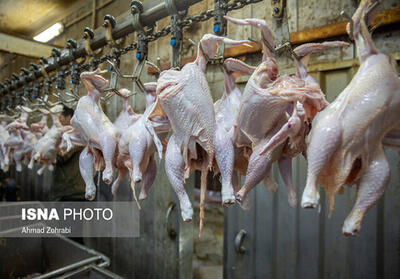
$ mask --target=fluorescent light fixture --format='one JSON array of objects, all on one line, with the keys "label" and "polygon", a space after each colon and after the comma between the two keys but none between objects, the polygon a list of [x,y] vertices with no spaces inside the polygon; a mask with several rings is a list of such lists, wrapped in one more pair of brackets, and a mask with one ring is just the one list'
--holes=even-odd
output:
[{"label": "fluorescent light fixture", "polygon": [[63,32],[63,25],[60,23],[55,23],[55,24],[45,30],[34,37],[33,39],[40,42],[47,42],[57,36]]}]

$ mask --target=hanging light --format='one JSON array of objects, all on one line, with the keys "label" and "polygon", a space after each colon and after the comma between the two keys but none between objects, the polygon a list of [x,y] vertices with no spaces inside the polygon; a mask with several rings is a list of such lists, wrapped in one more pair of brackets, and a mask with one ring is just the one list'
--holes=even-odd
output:
[{"label": "hanging light", "polygon": [[34,37],[33,39],[40,42],[47,42],[49,41],[63,32],[64,27],[63,26],[61,23],[55,23],[55,24],[45,30]]}]

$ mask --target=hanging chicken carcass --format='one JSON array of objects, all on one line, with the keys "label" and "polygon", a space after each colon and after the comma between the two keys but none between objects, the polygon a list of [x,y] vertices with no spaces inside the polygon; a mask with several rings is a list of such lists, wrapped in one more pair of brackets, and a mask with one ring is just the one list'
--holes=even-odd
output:
[{"label": "hanging chicken carcass", "polygon": [[34,167],[33,166],[33,147],[37,141],[36,135],[30,131],[30,127],[26,125],[29,115],[33,110],[27,107],[23,106],[18,106],[17,109],[21,111],[21,116],[6,126],[6,128],[10,134],[4,146],[8,149],[7,153],[10,152],[15,165],[18,172],[22,171],[22,162],[30,168]]},{"label": "hanging chicken carcass", "polygon": [[34,147],[33,157],[35,161],[42,164],[42,166],[37,172],[38,175],[41,175],[46,167],[51,171],[54,169],[53,164],[55,164],[57,155],[60,151],[59,146],[61,139],[63,133],[73,129],[72,126],[64,126],[60,123],[59,119],[59,115],[63,109],[63,105],[57,105],[50,109],[50,113],[52,118],[53,123],[51,128],[45,133],[45,135],[38,140]]},{"label": "hanging chicken carcass", "polygon": [[135,188],[135,184],[142,183],[141,190],[139,196],[139,200],[146,199],[148,192],[154,181],[157,173],[157,166],[154,158],[154,154],[157,150],[161,159],[163,148],[161,141],[165,139],[170,129],[169,121],[165,115],[149,117],[156,103],[156,85],[155,81],[150,83],[145,83],[144,86],[146,97],[146,108],[143,114],[137,115],[136,120],[131,123],[120,135],[118,147],[119,153],[117,159],[117,168],[119,172],[117,180],[113,183],[112,190],[113,194],[115,194],[122,179],[128,170],[131,183],[131,188],[136,198]]},{"label": "hanging chicken carcass", "polygon": [[38,111],[42,113],[42,117],[40,121],[35,123],[32,123],[30,126],[31,130],[35,135],[37,138],[38,139],[39,139],[46,134],[49,129],[47,125],[47,122],[48,116],[50,113],[47,109],[41,108],[40,107]]},{"label": "hanging chicken carcass", "polygon": [[[250,78],[245,88],[235,125],[235,143],[237,147],[245,149],[244,154],[250,154],[244,185],[235,196],[239,203],[243,203],[251,189],[263,180],[265,186],[271,193],[276,191],[277,185],[272,175],[272,163],[278,160],[279,170],[288,189],[288,202],[293,207],[297,202],[296,193],[292,182],[291,171],[291,159],[304,150],[304,140],[308,126],[317,112],[323,109],[328,104],[318,84],[306,73],[305,66],[298,61],[297,75],[285,75],[278,77],[278,68],[274,56],[275,45],[272,33],[267,26],[264,20],[256,19],[246,19],[242,20],[226,17],[227,20],[240,25],[250,25],[261,29],[263,45],[263,56],[262,61]],[[302,47],[303,53],[298,54],[307,55],[317,50],[335,46],[343,46],[348,44],[341,42],[315,44],[313,48],[308,47],[306,52]],[[289,142],[285,141],[289,137]]]},{"label": "hanging chicken carcass", "polygon": [[12,119],[10,116],[6,115],[0,115],[0,168],[5,172],[7,172],[9,167],[9,148],[5,146],[6,141],[7,142],[9,135],[9,133],[6,127],[11,121],[12,123]]},{"label": "hanging chicken carcass", "polygon": [[235,83],[235,79],[241,74],[251,75],[255,69],[255,67],[250,66],[239,60],[231,58],[227,58],[224,62],[222,69],[224,76],[224,83],[223,94],[220,99],[215,102],[214,107],[216,118],[216,134],[215,138],[216,160],[221,177],[222,187],[221,192],[222,200],[225,205],[233,204],[235,201],[234,193],[239,189],[239,172],[244,175],[246,171],[248,162],[243,153],[243,149],[237,148],[234,143],[234,122],[241,103],[242,93]]},{"label": "hanging chicken carcass", "polygon": [[309,208],[317,207],[319,201],[318,184],[323,186],[329,197],[331,212],[334,205],[334,197],[344,184],[350,185],[357,184],[357,194],[354,206],[344,223],[343,232],[346,236],[358,234],[362,220],[367,210],[373,206],[382,195],[389,180],[390,170],[383,148],[382,143],[390,143],[390,146],[396,146],[396,131],[400,126],[399,112],[400,108],[400,80],[388,57],[376,49],[365,22],[364,17],[370,3],[376,1],[363,1],[360,5],[353,17],[352,29],[348,28],[348,32],[354,39],[361,64],[359,69],[348,86],[344,90],[327,108],[315,117],[308,139],[307,159],[308,163],[307,181],[302,200],[302,207]]},{"label": "hanging chicken carcass", "polygon": [[133,110],[129,104],[129,98],[131,94],[131,92],[127,89],[123,88],[115,92],[111,92],[111,94],[117,93],[116,94],[121,97],[122,97],[123,101],[122,103],[123,107],[122,110],[113,124],[117,132],[117,136],[119,139],[126,129],[135,122],[139,119],[140,115],[136,114]]},{"label": "hanging chicken carcass", "polygon": [[100,75],[100,68],[92,72],[83,72],[80,76],[83,83],[88,91],[88,95],[80,98],[77,105],[74,115],[71,120],[71,125],[74,127],[85,147],[80,155],[79,162],[80,171],[86,185],[85,197],[89,200],[94,200],[96,193],[96,187],[93,180],[96,171],[103,171],[103,181],[108,184],[112,182],[114,169],[113,165],[117,143],[117,134],[114,125],[104,113],[100,104],[100,93],[109,86],[109,82]]},{"label": "hanging chicken carcass", "polygon": [[187,64],[179,71],[171,69],[162,72],[157,82],[157,103],[150,117],[157,116],[163,116],[165,112],[171,124],[172,135],[168,142],[165,158],[165,169],[170,182],[179,198],[182,217],[184,221],[191,221],[193,212],[190,200],[184,188],[184,181],[194,169],[201,169],[200,225],[200,233],[202,232],[204,219],[204,202],[206,191],[206,178],[208,170],[213,164],[215,152],[215,146],[214,141],[216,126],[213,104],[205,74],[207,62],[216,55],[219,42],[232,45],[242,45],[250,41],[237,41],[209,34],[205,34],[198,44],[198,53],[195,61]]}]

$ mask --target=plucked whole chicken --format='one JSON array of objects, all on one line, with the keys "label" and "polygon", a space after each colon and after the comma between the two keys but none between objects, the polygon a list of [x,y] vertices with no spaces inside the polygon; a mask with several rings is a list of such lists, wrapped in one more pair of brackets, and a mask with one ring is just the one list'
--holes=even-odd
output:
[{"label": "plucked whole chicken", "polygon": [[71,124],[78,133],[81,140],[84,143],[85,147],[80,155],[79,164],[80,171],[86,185],[85,197],[89,200],[94,200],[96,193],[96,187],[93,179],[96,171],[103,171],[103,180],[106,184],[110,184],[113,180],[114,162],[114,158],[117,145],[117,132],[113,124],[104,113],[100,104],[100,96],[103,90],[108,87],[109,82],[100,75],[100,68],[92,72],[85,72],[81,73],[80,77],[89,94],[80,98],[75,111],[74,115],[71,120]]},{"label": "plucked whole chicken", "polygon": [[375,1],[363,1],[353,16],[352,30],[348,25],[348,33],[353,36],[357,49],[357,53],[361,63],[360,68],[350,83],[331,104],[315,117],[308,139],[307,159],[308,163],[307,181],[302,200],[302,207],[309,208],[317,207],[319,201],[318,184],[323,186],[330,200],[331,211],[334,205],[334,195],[345,185],[357,184],[357,195],[354,207],[344,222],[343,231],[344,235],[355,235],[359,232],[362,220],[367,210],[373,206],[382,195],[389,180],[390,174],[389,165],[383,149],[383,143],[388,142],[390,146],[398,146],[398,133],[394,132],[400,127],[399,111],[400,107],[400,81],[390,61],[389,57],[381,53],[374,45],[364,19],[369,3]]},{"label": "plucked whole chicken", "polygon": [[23,106],[16,107],[21,111],[20,117],[15,120],[11,123],[6,126],[6,128],[9,132],[9,136],[5,144],[5,146],[11,154],[13,160],[16,166],[16,171],[21,172],[22,170],[22,163],[24,162],[31,169],[33,166],[33,148],[37,140],[35,134],[30,131],[30,127],[26,125],[29,115],[33,110],[27,107]]},{"label": "plucked whole chicken", "polygon": [[131,92],[127,89],[123,88],[124,89],[121,89],[116,92],[110,92],[113,94],[115,93],[119,95],[123,100],[122,105],[123,103],[123,107],[122,110],[115,121],[113,123],[117,132],[117,137],[120,138],[124,131],[129,128],[129,126],[133,124],[136,120],[137,121],[140,116],[134,112],[129,104],[129,97],[131,96]]},{"label": "plucked whole chicken", "polygon": [[31,130],[35,135],[38,139],[39,139],[46,134],[49,129],[47,125],[47,122],[48,116],[50,113],[47,109],[41,108],[39,108],[39,111],[42,113],[42,117],[40,121],[35,123],[32,123],[30,126]]},{"label": "plucked whole chicken", "polygon": [[216,123],[213,102],[205,75],[206,67],[209,60],[214,58],[217,52],[219,42],[231,45],[240,45],[251,42],[246,40],[242,41],[237,41],[209,34],[205,34],[198,44],[197,56],[195,61],[187,64],[179,71],[170,69],[162,72],[157,82],[157,100],[161,106],[157,105],[150,116],[162,116],[165,112],[171,124],[172,134],[168,142],[165,158],[165,170],[171,184],[178,196],[183,220],[187,222],[192,220],[193,211],[190,200],[184,188],[184,182],[191,172],[197,169],[201,170],[200,220],[200,234],[202,233],[204,218],[204,203],[206,191],[206,179],[208,170],[212,167],[215,154],[215,138]]},{"label": "plucked whole chicken", "polygon": [[62,134],[67,131],[74,129],[70,126],[62,126],[59,120],[59,116],[63,109],[63,105],[58,105],[52,108],[51,108],[49,112],[52,118],[53,123],[51,128],[38,140],[34,146],[33,157],[35,161],[42,164],[42,166],[37,172],[38,175],[41,175],[46,167],[51,171],[54,169],[53,164],[55,164],[57,155],[60,152],[59,147],[61,140]]},{"label": "plucked whole chicken", "polygon": [[154,154],[157,150],[161,160],[163,149],[161,140],[164,140],[170,130],[170,125],[166,116],[154,116],[150,118],[149,115],[156,104],[156,82],[144,84],[146,99],[146,108],[143,114],[139,115],[135,115],[134,119],[126,129],[120,135],[118,147],[117,167],[119,174],[112,186],[112,192],[115,194],[124,175],[128,170],[131,183],[131,188],[136,198],[135,184],[142,183],[141,190],[139,196],[139,200],[146,199],[148,192],[154,181],[157,173],[157,166],[154,158]]},{"label": "plucked whole chicken", "polygon": [[[316,113],[326,107],[327,103],[319,86],[312,78],[308,76],[305,67],[301,62],[297,61],[297,74],[278,76],[278,70],[273,51],[275,44],[272,33],[264,20],[256,19],[237,19],[226,17],[225,18],[235,24],[244,25],[250,25],[260,29],[263,43],[263,56],[261,64],[257,67],[247,82],[236,118],[234,139],[237,147],[244,149],[243,154],[250,154],[244,185],[236,194],[236,198],[245,208],[249,206],[247,196],[250,190],[262,180],[269,192],[275,192],[278,188],[272,173],[272,163],[278,160],[279,170],[288,189],[288,197],[289,203],[293,208],[297,202],[296,193],[292,182],[291,169],[291,158],[302,152],[304,148],[304,139],[309,125]],[[312,52],[334,46],[344,46],[348,44],[341,42],[333,42],[329,43],[315,44],[299,47],[299,54],[308,55]],[[285,142],[288,137],[290,142]]]},{"label": "plucked whole chicken", "polygon": [[9,136],[9,132],[7,131],[6,127],[11,121],[12,123],[12,119],[10,116],[6,115],[0,115],[0,168],[5,172],[7,172],[9,167],[9,148],[4,145],[7,141]]},{"label": "plucked whole chicken", "polygon": [[244,175],[247,167],[247,161],[245,157],[242,153],[242,149],[236,147],[234,143],[234,121],[240,106],[242,95],[240,90],[236,85],[234,80],[242,74],[251,75],[255,69],[255,67],[250,66],[239,60],[229,58],[224,61],[223,70],[224,75],[223,94],[221,98],[215,102],[214,107],[216,118],[215,146],[216,150],[216,158],[218,170],[221,175],[222,188],[221,193],[223,202],[227,205],[235,202],[234,193],[239,189],[239,172]]}]

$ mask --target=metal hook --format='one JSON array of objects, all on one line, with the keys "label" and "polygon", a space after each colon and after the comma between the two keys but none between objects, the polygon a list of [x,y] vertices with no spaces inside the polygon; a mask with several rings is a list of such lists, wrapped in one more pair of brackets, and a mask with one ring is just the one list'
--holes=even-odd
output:
[{"label": "metal hook", "polygon": [[274,53],[275,49],[274,46],[271,45],[264,37],[262,33],[261,32],[261,37],[262,41],[267,48],[268,48],[271,53]]},{"label": "metal hook", "polygon": [[107,14],[106,16],[105,14],[104,20],[103,27],[107,28],[106,29],[105,37],[108,44],[109,44],[114,47],[115,46],[118,44],[114,41],[112,34],[112,30],[115,26],[116,24],[114,17],[111,15]]},{"label": "metal hook", "polygon": [[78,103],[77,102],[77,100],[73,99],[65,99],[61,102],[64,104]]},{"label": "metal hook", "polygon": [[114,77],[112,84],[110,81],[110,86],[109,88],[104,90],[104,92],[116,91],[116,89],[117,77],[126,78],[132,79],[142,92],[145,93],[145,89],[143,84],[140,78],[142,72],[145,64],[148,64],[154,67],[155,67],[155,69],[159,71],[159,68],[151,62],[146,59],[142,59],[136,64],[134,69],[132,75],[123,75],[113,62],[109,60],[105,60],[110,64],[111,67],[112,75],[114,74],[115,78]]},{"label": "metal hook", "polygon": [[[111,75],[109,83],[109,88],[108,88],[102,91],[105,92],[116,92],[118,77],[124,78],[128,78],[130,76],[126,76],[121,73],[118,67],[117,62],[115,63],[110,60],[106,60],[107,63],[110,64],[108,68],[109,71],[111,71]],[[111,97],[107,95],[104,97],[107,99]]]},{"label": "metal hook", "polygon": [[69,92],[64,92],[64,94],[76,100],[79,100],[80,97],[76,95],[73,91]]},{"label": "metal hook", "polygon": [[160,57],[157,57],[156,61],[158,62],[156,62],[158,69],[159,67],[160,71],[163,71],[162,64],[161,66],[161,61]]},{"label": "metal hook", "polygon": [[7,110],[13,114],[13,118],[14,117],[19,114],[17,113],[19,112],[17,112],[10,107],[11,106],[6,106],[6,110]]},{"label": "metal hook", "polygon": [[[138,86],[142,93],[145,93],[146,91],[142,82],[140,78],[141,75],[144,67],[145,61],[148,59],[143,59],[143,60],[136,64],[135,68],[133,72],[133,80],[137,86]],[[133,89],[132,91],[134,91]]]},{"label": "metal hook", "polygon": [[148,60],[146,60],[145,63],[150,66],[154,68],[157,72],[158,74],[162,72],[161,71],[160,67],[159,67],[152,62]]},{"label": "metal hook", "polygon": [[375,30],[380,27],[383,26],[383,22],[381,21],[375,25],[371,27],[369,31],[371,35],[372,35]]},{"label": "metal hook", "polygon": [[47,71],[45,69],[46,64],[48,64],[48,60],[44,57],[42,56],[40,59],[40,67],[42,75],[46,78],[48,78],[49,77]]},{"label": "metal hook", "polygon": [[189,38],[188,40],[193,46],[197,48],[198,47],[198,43],[197,43],[191,39]]},{"label": "metal hook", "polygon": [[249,36],[248,40],[258,45],[259,48],[262,49],[262,44],[258,41],[257,40],[250,37]]},{"label": "metal hook", "polygon": [[288,41],[276,47],[275,50],[276,52],[285,51],[285,53],[287,53],[291,56],[293,56],[296,60],[300,60],[301,59],[293,50],[291,46],[291,43]]},{"label": "metal hook", "polygon": [[370,16],[368,15],[380,4],[379,1],[377,1],[373,3],[368,9],[365,14],[366,16]]},{"label": "metal hook", "polygon": [[101,48],[96,51],[96,52],[92,50],[91,45],[91,41],[94,37],[94,33],[92,29],[88,27],[87,26],[84,30],[84,35],[83,37],[85,41],[85,50],[87,54],[88,54],[90,58],[88,63],[93,63],[91,64],[95,67],[92,68],[97,68],[98,64],[97,59],[96,61],[95,55],[99,54],[101,53],[103,49]]},{"label": "metal hook", "polygon": [[187,10],[179,11],[176,6],[176,0],[166,0],[165,5],[170,16],[171,35],[170,42],[170,46],[172,47],[171,66],[173,68],[181,66],[181,58],[183,43],[183,27],[178,23],[187,15]]},{"label": "metal hook", "polygon": [[286,42],[284,43],[279,45],[275,48],[275,52],[279,52],[283,50],[291,50],[291,46],[290,42]]},{"label": "metal hook", "polygon": [[[213,31],[216,35],[221,36],[226,36],[227,34],[227,21],[224,17],[227,13],[227,8],[228,0],[215,0],[214,3],[214,16]],[[223,63],[224,59],[225,44],[223,42],[219,42],[218,45],[218,49],[214,59],[210,60],[211,64]]]},{"label": "metal hook", "polygon": [[85,49],[86,53],[90,56],[94,55],[94,52],[91,47],[90,42],[94,37],[94,32],[88,27],[87,26],[84,30],[84,34],[83,38],[85,39]]},{"label": "metal hook", "polygon": [[54,103],[50,101],[42,99],[43,98],[38,98],[38,100],[42,102],[45,106],[45,107],[50,108],[51,108],[57,105],[62,104],[62,102],[60,101],[58,101]]},{"label": "metal hook", "polygon": [[354,24],[353,20],[343,9],[340,14],[343,17],[348,21],[349,21],[350,27],[349,36],[351,40],[353,40]]}]

